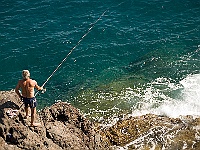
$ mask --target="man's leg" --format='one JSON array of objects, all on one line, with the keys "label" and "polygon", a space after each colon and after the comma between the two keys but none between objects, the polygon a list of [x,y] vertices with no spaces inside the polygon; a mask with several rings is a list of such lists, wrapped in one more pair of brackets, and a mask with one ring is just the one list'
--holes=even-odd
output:
[{"label": "man's leg", "polygon": [[35,117],[36,113],[36,107],[32,108],[31,109],[31,126],[34,126]]},{"label": "man's leg", "polygon": [[25,119],[28,118],[28,106],[25,106],[25,112],[26,114]]}]

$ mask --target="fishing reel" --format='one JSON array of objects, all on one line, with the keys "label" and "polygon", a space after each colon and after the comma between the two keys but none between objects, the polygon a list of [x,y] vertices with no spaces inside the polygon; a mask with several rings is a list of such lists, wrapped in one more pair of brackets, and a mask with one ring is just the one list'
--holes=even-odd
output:
[{"label": "fishing reel", "polygon": [[41,91],[42,95],[43,94],[46,92],[46,88],[43,88]]}]

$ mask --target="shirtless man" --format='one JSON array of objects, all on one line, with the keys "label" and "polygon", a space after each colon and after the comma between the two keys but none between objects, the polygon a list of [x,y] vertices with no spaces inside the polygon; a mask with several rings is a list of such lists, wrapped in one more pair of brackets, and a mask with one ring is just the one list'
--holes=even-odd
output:
[{"label": "shirtless man", "polygon": [[[22,99],[25,105],[25,110],[26,114],[25,118],[29,117],[28,116],[28,105],[31,109],[31,126],[38,126],[34,123],[36,112],[36,108],[37,104],[36,99],[34,96],[35,92],[34,93],[34,88],[36,88],[38,90],[43,90],[43,87],[38,86],[36,81],[31,79],[30,78],[30,72],[28,70],[24,70],[23,69],[22,74],[23,79],[18,81],[18,83],[15,89],[15,91],[19,97],[21,99]],[[21,92],[19,91],[21,88]]]}]

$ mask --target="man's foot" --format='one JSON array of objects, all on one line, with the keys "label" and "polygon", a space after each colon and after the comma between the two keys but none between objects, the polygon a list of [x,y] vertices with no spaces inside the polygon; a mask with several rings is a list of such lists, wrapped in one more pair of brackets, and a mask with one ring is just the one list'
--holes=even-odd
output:
[{"label": "man's foot", "polygon": [[36,127],[41,126],[41,123],[34,123],[29,126],[31,127]]},{"label": "man's foot", "polygon": [[25,116],[24,119],[29,119],[27,118],[31,117],[31,114],[29,114]]},{"label": "man's foot", "polygon": [[25,116],[24,119],[26,119],[30,116]]}]

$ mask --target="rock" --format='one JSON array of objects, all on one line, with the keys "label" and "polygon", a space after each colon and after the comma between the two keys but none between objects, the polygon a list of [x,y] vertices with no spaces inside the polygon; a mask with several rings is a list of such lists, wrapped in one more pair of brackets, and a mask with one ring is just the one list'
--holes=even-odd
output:
[{"label": "rock", "polygon": [[[0,140],[0,144],[1,150],[8,150],[12,149],[17,150],[27,149],[32,150],[54,150],[73,149],[94,150],[108,149],[107,144],[103,141],[100,135],[95,129],[93,124],[79,112],[76,108],[71,105],[67,103],[61,102],[57,103],[50,107],[46,108],[36,115],[36,121],[41,123],[41,127],[30,127],[30,118],[24,120],[25,114],[23,106],[22,108],[22,103],[18,98],[14,91],[1,91],[0,94]],[[15,115],[12,113],[15,112]],[[19,111],[12,111],[17,110]]]},{"label": "rock", "polygon": [[144,150],[147,149],[153,149],[157,150],[164,149],[189,149],[198,150],[200,146],[200,118],[193,118],[193,116],[180,116],[180,118],[172,118],[152,114],[148,114],[141,116],[131,117],[119,120],[116,124],[110,127],[101,128],[96,121],[96,128],[93,122],[90,121],[81,114],[78,109],[67,103],[61,102],[56,103],[50,107],[44,108],[41,112],[37,114],[36,119],[37,122],[41,123],[41,126],[37,127],[30,127],[30,118],[24,120],[25,114],[23,106],[22,108],[22,103],[18,98],[14,91],[0,91],[0,150],[23,150],[21,149],[35,150],[92,150],[138,149]]},{"label": "rock", "polygon": [[101,138],[98,133],[94,130],[94,126],[88,119],[83,117],[78,110],[70,105],[70,104],[62,102],[60,102],[53,105],[49,108],[45,108],[41,113],[42,118],[44,125],[46,128],[46,136],[50,139],[55,140],[53,141],[63,149],[85,149],[83,150],[90,149],[102,149],[106,148],[106,145],[102,146],[103,140],[102,142]]},{"label": "rock", "polygon": [[171,118],[164,116],[160,116],[151,114],[147,114],[139,117],[131,117],[127,119],[120,121],[111,127],[105,128],[103,129],[101,135],[109,139],[109,143],[112,145],[116,145],[118,148],[129,149],[185,149],[194,149],[199,150],[200,144],[200,118],[195,119],[191,116],[185,116],[182,121],[180,118]]}]

